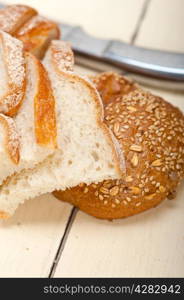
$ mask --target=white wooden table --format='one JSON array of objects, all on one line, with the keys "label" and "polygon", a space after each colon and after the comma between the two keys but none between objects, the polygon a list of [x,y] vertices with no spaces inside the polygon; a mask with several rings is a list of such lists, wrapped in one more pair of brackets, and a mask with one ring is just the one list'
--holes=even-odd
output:
[{"label": "white wooden table", "polygon": [[[20,207],[12,219],[0,222],[0,277],[73,277],[98,277],[102,276],[113,277],[133,277],[137,276],[154,277],[166,276],[171,277],[184,276],[184,185],[179,191],[176,201],[166,201],[157,208],[136,216],[111,222],[95,219],[57,200],[51,195],[43,196],[29,201]],[[40,1],[36,0],[24,1],[18,1],[3,1],[7,3],[20,2],[31,5],[38,9],[41,13],[57,20],[74,24],[81,24],[89,32],[95,36],[117,38],[143,46],[169,50],[184,51],[183,29],[184,25],[184,0],[84,0],[48,0]],[[178,106],[184,111],[184,95],[173,91],[158,90],[150,88],[154,93],[162,96],[169,101]],[[83,72],[92,72],[83,68]]]}]

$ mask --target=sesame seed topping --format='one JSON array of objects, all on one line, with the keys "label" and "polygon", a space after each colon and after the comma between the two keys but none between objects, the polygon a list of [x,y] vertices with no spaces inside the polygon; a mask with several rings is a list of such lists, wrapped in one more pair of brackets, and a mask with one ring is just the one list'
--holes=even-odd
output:
[{"label": "sesame seed topping", "polygon": [[142,146],[138,145],[134,145],[136,144],[130,146],[130,150],[137,152],[142,152]]},{"label": "sesame seed topping", "polygon": [[138,157],[136,153],[135,153],[132,158],[131,161],[133,167],[137,167],[138,163]]},{"label": "sesame seed topping", "polygon": [[114,187],[110,189],[110,195],[112,196],[116,196],[117,195],[119,191],[119,187],[118,186],[114,186]]},{"label": "sesame seed topping", "polygon": [[85,186],[84,193],[84,194],[88,193],[89,189],[86,187]]}]

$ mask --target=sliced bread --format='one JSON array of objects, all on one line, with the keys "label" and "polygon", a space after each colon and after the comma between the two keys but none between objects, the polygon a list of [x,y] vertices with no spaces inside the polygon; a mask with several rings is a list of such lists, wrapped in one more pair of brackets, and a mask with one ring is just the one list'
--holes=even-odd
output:
[{"label": "sliced bread", "polygon": [[15,36],[19,39],[23,41],[25,50],[30,52],[40,59],[44,56],[45,52],[48,47],[51,40],[55,39],[59,39],[60,35],[60,31],[59,28],[56,23],[53,22],[39,15],[36,15],[23,25],[17,32]]},{"label": "sliced bread", "polygon": [[43,57],[47,48],[48,48],[49,44],[52,39],[59,39],[60,35],[60,30],[57,24],[39,15],[37,11],[29,6],[23,5],[9,5],[0,10],[0,30],[4,31],[21,40],[24,44],[24,49],[30,52],[39,58]]},{"label": "sliced bread", "polygon": [[[13,117],[5,116],[5,114],[0,113],[0,185],[9,176],[25,168],[32,168],[38,163],[43,160],[55,150],[57,141],[56,140],[56,136],[57,132],[56,127],[55,102],[52,92],[51,85],[46,71],[42,64],[31,54],[26,53],[24,57],[22,52],[18,51],[23,55],[20,55],[16,58],[15,69],[13,67],[13,59],[12,62],[10,79],[15,78],[17,81],[23,77],[25,71],[25,92],[18,109],[14,104],[15,95],[13,93],[14,89],[10,90],[11,96],[8,103],[8,108],[16,110],[16,115]],[[5,72],[1,80],[4,80],[4,84],[0,86],[1,100],[1,107],[7,107],[7,97],[4,97],[4,87],[8,88],[9,86],[8,77]],[[18,48],[17,45],[21,46],[19,50],[22,49],[22,42],[19,41],[7,34],[1,33],[4,39],[8,40],[11,45],[11,51],[16,53]],[[0,62],[4,63],[5,71],[7,67],[6,61],[2,61],[2,56]],[[19,86],[20,93],[23,92],[19,84]],[[17,74],[18,71],[22,72],[23,74]],[[3,51],[1,55],[5,55]],[[23,65],[20,63],[23,61]]]},{"label": "sliced bread", "polygon": [[23,47],[23,43],[4,32],[0,30],[0,72],[1,76],[0,83],[1,83],[0,88],[0,113],[3,113],[9,116],[12,116],[16,114],[22,102],[24,96],[26,83],[25,72],[25,63]]},{"label": "sliced bread", "polygon": [[124,170],[124,162],[122,152],[119,144],[112,133],[107,127],[104,122],[104,113],[101,99],[95,87],[86,79],[73,72],[73,54],[70,47],[67,43],[59,41],[53,41],[46,55],[44,62],[49,74],[56,103],[57,127],[57,138],[58,148],[53,155],[41,163],[31,170],[24,170],[10,179],[8,183],[3,185],[0,190],[0,210],[3,216],[11,215],[20,203],[24,202],[25,199],[31,198],[41,194],[61,189],[62,190],[75,186],[83,182],[89,184],[93,182],[99,182],[105,179],[113,179],[120,178]]}]

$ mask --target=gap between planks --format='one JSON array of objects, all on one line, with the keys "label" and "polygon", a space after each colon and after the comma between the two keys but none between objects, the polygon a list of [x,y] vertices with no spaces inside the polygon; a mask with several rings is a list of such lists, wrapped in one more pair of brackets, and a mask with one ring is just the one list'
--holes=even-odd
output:
[{"label": "gap between planks", "polygon": [[66,242],[71,229],[73,223],[75,219],[78,209],[74,207],[73,208],[71,212],[67,223],[66,226],[64,233],[62,237],[58,248],[53,262],[50,269],[49,276],[48,276],[49,278],[53,278],[57,267],[57,265],[61,257]]},{"label": "gap between planks", "polygon": [[[67,223],[66,226],[64,233],[62,237],[55,256],[53,263],[52,263],[48,277],[51,278],[53,278],[54,277],[57,266],[60,259],[69,235],[73,224],[77,214],[78,210],[77,208],[73,207]],[[151,0],[145,0],[142,10],[133,34],[131,39],[130,40],[130,44],[134,44],[137,38],[141,28],[143,22],[149,7]],[[95,68],[94,67],[94,71],[98,71],[98,72],[100,71]],[[126,71],[124,75],[128,74]],[[81,65],[83,64],[78,64]]]}]

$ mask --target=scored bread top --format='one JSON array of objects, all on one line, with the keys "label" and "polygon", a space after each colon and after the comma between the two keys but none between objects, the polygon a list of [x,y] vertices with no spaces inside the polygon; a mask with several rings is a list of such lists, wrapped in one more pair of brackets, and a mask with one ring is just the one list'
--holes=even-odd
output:
[{"label": "scored bread top", "polygon": [[[109,219],[121,218],[136,214],[148,209],[156,206],[167,197],[173,197],[177,186],[184,177],[184,116],[179,110],[168,103],[161,98],[139,88],[125,78],[116,74],[110,73],[106,73],[98,76],[94,80],[99,91],[104,96],[105,116],[106,124],[112,129],[116,137],[122,144],[124,150],[126,167],[126,178],[118,180],[107,180],[101,183],[88,185],[82,184],[77,187],[64,191],[56,192],[53,194],[60,199],[73,204],[82,210],[98,218]],[[126,91],[123,95],[121,95],[121,91]],[[123,85],[128,85],[126,89]]]},{"label": "scored bread top", "polygon": [[15,36],[19,39],[23,41],[24,45],[24,49],[27,51],[31,51],[33,53],[43,45],[44,49],[48,46],[48,42],[53,38],[55,39],[59,39],[60,35],[60,31],[58,25],[53,22],[41,16],[37,15],[32,18],[20,28],[17,32]]},{"label": "scored bread top", "polygon": [[[27,22],[17,31],[16,36],[18,38],[22,38],[20,37],[28,35],[29,38],[32,34],[34,36],[38,35],[38,40],[40,32],[42,36],[47,35],[47,32],[54,28],[56,29],[58,34],[58,39],[60,34],[57,24],[39,15],[36,15]],[[27,42],[29,42],[28,40]]]},{"label": "scored bread top", "polygon": [[16,125],[13,119],[2,114],[0,114],[0,123],[4,129],[4,146],[9,157],[14,164],[18,164],[20,159],[20,139],[19,135],[17,131]]},{"label": "scored bread top", "polygon": [[104,122],[104,111],[102,102],[99,94],[92,82],[85,78],[73,72],[74,57],[69,43],[62,41],[53,40],[46,54],[48,58],[49,57],[52,65],[58,74],[63,74],[72,80],[73,79],[77,81],[82,82],[89,90],[91,95],[93,96],[94,102],[96,105],[96,119],[99,126],[103,131],[107,142],[111,147],[113,155],[113,160],[112,164],[113,164],[119,177],[125,174],[125,168],[123,152],[121,147],[117,140],[110,129],[106,125]]},{"label": "scored bread top", "polygon": [[22,42],[12,37],[6,33],[0,32],[0,68],[2,76],[0,90],[0,125],[1,129],[0,136],[0,162],[1,166],[0,177],[0,185],[9,176],[25,168],[29,168],[33,167],[52,153],[57,146],[57,128],[56,123],[55,100],[53,95],[50,81],[47,72],[40,61],[30,53],[24,53]]},{"label": "scored bread top", "polygon": [[1,54],[0,56],[2,68],[1,70],[3,73],[4,78],[3,78],[6,82],[6,87],[4,95],[1,95],[0,100],[0,112],[10,116],[12,116],[16,114],[20,106],[24,96],[25,90],[25,62],[24,55],[23,46],[22,42],[12,37],[8,34],[4,32],[0,31],[0,44]]},{"label": "scored bread top", "polygon": [[36,143],[42,146],[49,146],[56,149],[57,143],[57,130],[56,123],[55,104],[55,100],[52,91],[51,84],[47,72],[41,62],[37,59],[31,54],[27,52],[26,55],[26,60],[31,59],[29,60],[34,60],[34,63],[37,67],[37,92],[34,97],[34,119],[35,133]]},{"label": "scored bread top", "polygon": [[38,15],[38,12],[34,9],[28,6],[22,5],[10,5],[0,10],[0,30],[4,31],[21,40],[24,44],[24,49],[32,53],[40,59],[42,59],[49,45],[49,42],[53,39],[58,39],[60,36],[60,30],[57,24],[43,17]]},{"label": "scored bread top", "polygon": [[37,14],[37,11],[34,9],[28,6],[24,5],[9,5],[11,6],[6,6],[6,7],[0,10],[0,30],[4,31],[10,34],[15,34],[18,29],[27,21],[33,16]]}]

